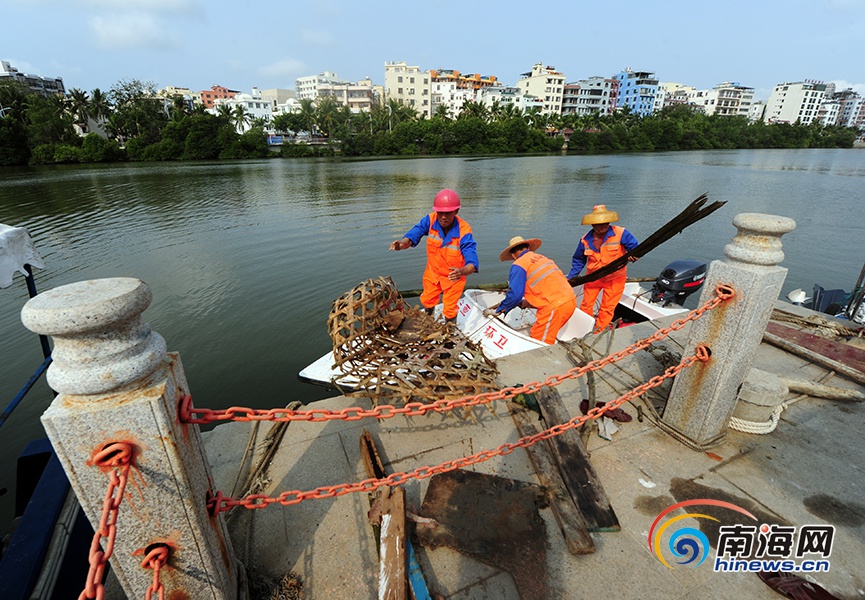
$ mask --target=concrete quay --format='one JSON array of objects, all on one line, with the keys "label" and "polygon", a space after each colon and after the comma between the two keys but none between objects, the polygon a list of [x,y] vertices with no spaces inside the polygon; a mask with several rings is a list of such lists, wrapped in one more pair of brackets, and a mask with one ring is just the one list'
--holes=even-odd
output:
[{"label": "concrete quay", "polygon": [[[695,567],[673,563],[670,569],[649,551],[648,533],[658,514],[671,505],[694,498],[726,501],[752,512],[761,523],[791,526],[834,525],[829,571],[801,575],[818,583],[840,599],[865,597],[865,450],[860,429],[865,422],[865,403],[790,395],[775,431],[762,436],[728,429],[722,442],[708,451],[693,450],[654,423],[654,408],[661,408],[670,389],[669,383],[622,407],[635,419],[621,424],[609,441],[593,433],[586,445],[593,465],[622,527],[620,532],[591,533],[596,552],[578,556],[570,554],[550,508],[539,509],[546,531],[546,596],[551,598],[780,599],[755,573],[713,571],[717,529],[706,534],[713,545],[704,564]],[[270,495],[366,479],[358,445],[362,429],[368,430],[376,442],[387,472],[406,472],[514,442],[520,437],[505,404],[494,403],[494,414],[485,408],[474,408],[474,420],[435,414],[411,418],[290,424],[268,470],[262,492]],[[367,493],[355,493],[283,507],[276,505],[259,510],[233,509],[226,518],[235,553],[256,575],[276,580],[292,571],[303,581],[303,598],[377,599],[379,566],[374,534],[367,518],[369,502]],[[449,548],[429,549],[413,544],[433,598],[468,600],[519,598],[511,575]],[[228,495],[250,468],[242,464],[254,424],[229,422],[202,434],[215,489]],[[523,384],[567,371],[574,366],[564,345],[558,345],[498,360],[502,385]],[[594,378],[597,401],[609,401],[665,370],[663,365],[644,350],[600,371]],[[817,382],[828,370],[763,342],[751,366],[790,378]],[[538,480],[524,449],[474,465],[468,469],[537,484]],[[610,349],[612,353],[652,334],[673,318],[616,329]],[[588,395],[585,378],[565,381],[557,388],[571,417],[579,415],[579,402]],[[407,512],[418,514],[430,480],[411,480],[405,484]],[[368,399],[341,396],[315,403],[314,408],[337,410],[352,406],[371,407]],[[688,342],[689,325],[656,345],[681,354]],[[260,423],[253,440],[255,463],[271,423]],[[865,387],[835,375],[824,383],[862,391]],[[690,517],[679,522],[696,528],[708,521]],[[700,513],[700,505],[669,514]],[[605,339],[595,346],[607,352]],[[743,522],[731,517],[727,525]],[[787,311],[796,308],[778,302]]]}]

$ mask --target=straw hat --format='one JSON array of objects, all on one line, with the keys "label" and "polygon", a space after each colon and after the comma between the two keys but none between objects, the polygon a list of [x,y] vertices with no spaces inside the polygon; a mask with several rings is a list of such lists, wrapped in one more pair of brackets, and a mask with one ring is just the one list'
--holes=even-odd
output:
[{"label": "straw hat", "polygon": [[615,222],[619,220],[618,214],[614,211],[608,210],[605,204],[593,205],[592,212],[583,216],[581,223],[583,225],[590,225]]},{"label": "straw hat", "polygon": [[510,254],[512,249],[517,246],[523,244],[528,244],[530,251],[535,251],[540,247],[542,243],[540,239],[534,238],[525,239],[521,236],[515,236],[510,239],[509,245],[505,250],[500,253],[500,261],[505,262],[513,259]]}]

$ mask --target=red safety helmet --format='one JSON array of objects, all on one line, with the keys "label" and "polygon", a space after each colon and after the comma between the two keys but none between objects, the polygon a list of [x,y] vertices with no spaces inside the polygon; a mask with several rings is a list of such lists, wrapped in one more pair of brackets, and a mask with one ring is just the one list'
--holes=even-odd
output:
[{"label": "red safety helmet", "polygon": [[435,212],[452,212],[457,210],[461,207],[459,195],[453,189],[443,189],[435,196],[433,208]]}]

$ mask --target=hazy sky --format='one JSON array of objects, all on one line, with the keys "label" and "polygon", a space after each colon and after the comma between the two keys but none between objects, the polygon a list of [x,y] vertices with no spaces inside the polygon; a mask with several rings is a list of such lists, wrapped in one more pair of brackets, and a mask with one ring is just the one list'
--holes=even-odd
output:
[{"label": "hazy sky", "polygon": [[757,100],[765,100],[776,83],[809,79],[837,82],[842,89],[851,86],[865,96],[865,66],[861,44],[865,27],[865,0],[728,0],[717,3],[688,0],[632,0],[581,2],[577,0],[375,0],[233,1],[222,0],[3,0],[0,15],[0,57],[24,73],[63,78],[66,89],[107,90],[121,78],[202,90],[218,85],[249,93],[252,87],[294,89],[295,78],[330,71],[351,82],[368,76],[383,85],[385,61],[403,61],[423,69],[449,69],[495,76],[505,84],[513,84],[538,61],[557,68],[570,82],[596,75],[608,77],[627,67],[654,72],[659,79],[707,89],[728,80],[755,88]]}]

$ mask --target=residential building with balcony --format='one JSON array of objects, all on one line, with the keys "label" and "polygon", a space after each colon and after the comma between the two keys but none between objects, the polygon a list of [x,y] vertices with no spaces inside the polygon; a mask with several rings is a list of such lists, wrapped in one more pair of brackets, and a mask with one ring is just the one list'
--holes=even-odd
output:
[{"label": "residential building with balcony", "polygon": [[551,66],[545,66],[541,63],[536,63],[530,72],[521,74],[521,78],[516,85],[522,92],[524,96],[533,96],[543,101],[542,114],[561,114],[566,80],[565,75]]},{"label": "residential building with balcony", "polygon": [[565,115],[572,114],[581,116],[594,114],[601,115],[611,115],[616,107],[618,96],[619,80],[595,76],[590,78],[566,84],[564,88],[561,114]]},{"label": "residential building with balcony", "polygon": [[469,74],[464,74],[457,70],[438,69],[434,70],[430,70],[430,84],[453,82],[457,89],[464,89],[476,91],[490,87],[501,86],[496,76],[489,75],[485,76],[477,73]]},{"label": "residential building with balcony", "polygon": [[454,118],[458,116],[467,102],[472,102],[477,101],[479,94],[473,89],[458,86],[457,82],[444,80],[446,81],[435,81],[431,82],[431,111],[432,115],[437,114],[439,107],[443,105],[447,107],[449,117]]},{"label": "residential building with balcony", "polygon": [[16,81],[26,86],[30,92],[45,96],[49,96],[53,94],[65,94],[65,88],[63,83],[63,79],[59,77],[53,78],[21,73],[7,61],[0,61],[0,81]]},{"label": "residential building with balcony", "polygon": [[210,90],[204,90],[200,92],[200,103],[207,109],[212,109],[214,106],[217,100],[225,100],[234,98],[239,92],[221,86],[213,85]]},{"label": "residential building with balcony", "polygon": [[273,116],[273,111],[271,102],[263,98],[261,92],[256,88],[252,88],[251,94],[241,93],[236,93],[232,98],[220,98],[215,101],[215,106],[207,110],[212,114],[219,114],[219,106],[227,106],[232,112],[235,111],[237,106],[243,106],[248,117],[248,122],[241,123],[237,123],[236,126],[238,133],[243,133],[251,129],[253,121],[260,119],[264,121],[266,127],[269,126]]},{"label": "residential building with balcony", "polygon": [[326,71],[320,74],[301,77],[296,79],[295,83],[296,87],[296,98],[299,100],[307,99],[314,100],[320,96],[319,88],[325,86],[331,86],[350,85],[349,81],[339,78],[335,72]]},{"label": "residential building with balcony", "polygon": [[325,83],[318,86],[317,90],[318,98],[325,97],[332,97],[339,105],[349,107],[351,111],[355,113],[364,112],[369,112],[373,103],[380,101],[381,95],[377,90],[371,80],[367,79],[356,83],[332,84]]},{"label": "residential building with balcony", "polygon": [[749,109],[748,117],[750,122],[763,121],[765,113],[766,105],[763,101],[752,102],[752,103]]},{"label": "residential building with balcony", "polygon": [[860,94],[851,88],[833,94],[832,98],[838,101],[840,105],[838,118],[836,124],[845,127],[855,127],[862,128],[864,124],[860,117],[865,109],[865,102]]},{"label": "residential building with balcony", "polygon": [[618,108],[628,107],[632,113],[641,116],[647,116],[661,109],[664,98],[664,90],[659,86],[659,82],[654,73],[646,71],[634,71],[629,67],[614,76],[619,82]]},{"label": "residential building with balcony", "polygon": [[770,123],[794,123],[809,124],[817,118],[820,107],[825,97],[827,85],[823,82],[811,80],[806,80],[802,82],[787,82],[776,85],[767,100],[764,120]]},{"label": "residential building with balcony", "polygon": [[481,90],[477,101],[490,108],[496,103],[502,107],[510,105],[523,112],[533,108],[540,110],[544,108],[544,101],[534,96],[524,94],[519,87],[509,86],[507,87],[498,87],[488,88]]},{"label": "residential building with balcony", "polygon": [[428,118],[432,116],[431,75],[429,71],[423,71],[417,66],[410,66],[405,61],[385,63],[385,102],[392,99],[402,103],[412,108],[419,114]]},{"label": "residential building with balcony", "polygon": [[689,103],[689,94],[696,89],[692,86],[688,86],[680,83],[672,82],[659,82],[659,91],[663,91],[663,100],[661,104],[661,109],[671,106]]},{"label": "residential building with balcony", "polygon": [[743,86],[738,83],[730,82],[724,82],[709,90],[694,90],[689,93],[689,103],[700,107],[708,115],[733,116],[741,116],[748,117],[754,93],[754,88]]}]

